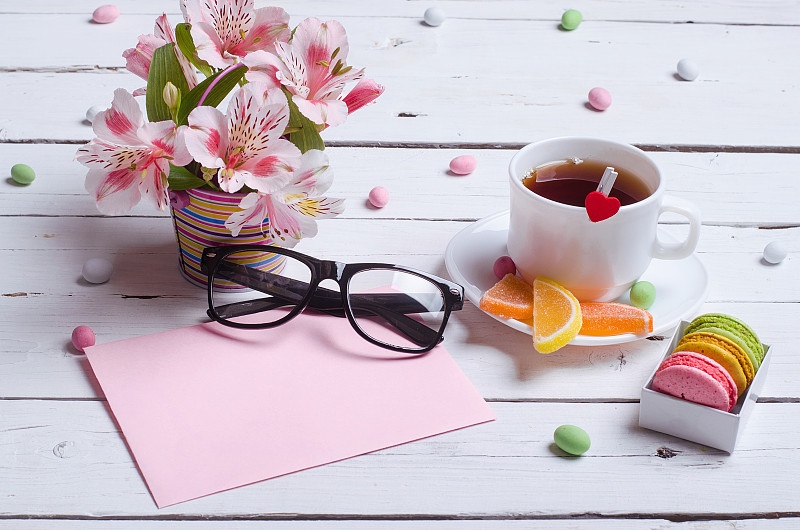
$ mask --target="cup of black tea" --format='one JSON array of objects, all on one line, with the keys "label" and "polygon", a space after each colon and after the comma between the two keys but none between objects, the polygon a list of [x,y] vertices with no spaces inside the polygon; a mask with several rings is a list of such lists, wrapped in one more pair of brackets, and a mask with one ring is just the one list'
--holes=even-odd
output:
[{"label": "cup of black tea", "polygon": [[[565,137],[546,140],[525,146],[514,156],[509,166],[510,190],[510,215],[507,248],[522,277],[530,283],[538,276],[548,277],[567,287],[581,301],[611,301],[624,294],[648,267],[652,259],[682,259],[694,252],[699,236],[700,216],[696,207],[689,202],[665,195],[660,169],[642,150],[629,145],[597,138]],[[619,209],[609,217],[597,222],[590,219],[586,209],[586,197],[596,189],[607,167],[613,167],[617,176],[611,189],[603,193],[619,201]],[[689,234],[683,242],[669,242],[659,239],[656,227],[663,212],[673,212],[685,217],[689,223]]]}]

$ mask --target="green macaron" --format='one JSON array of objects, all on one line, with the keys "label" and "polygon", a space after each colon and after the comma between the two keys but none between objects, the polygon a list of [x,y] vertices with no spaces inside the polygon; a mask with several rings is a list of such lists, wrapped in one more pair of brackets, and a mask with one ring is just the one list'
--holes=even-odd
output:
[{"label": "green macaron", "polygon": [[696,331],[699,331],[716,334],[724,337],[730,340],[739,346],[743,350],[750,360],[756,372],[760,366],[761,358],[756,352],[754,348],[747,339],[738,334],[733,330],[727,327],[721,327],[725,325],[720,323],[720,326],[703,326]]},{"label": "green macaron", "polygon": [[746,353],[756,371],[759,367],[765,354],[762,344],[757,335],[746,323],[730,315],[718,313],[708,313],[695,318],[686,329],[685,334],[693,333],[702,331],[716,334],[725,337],[738,345]]}]

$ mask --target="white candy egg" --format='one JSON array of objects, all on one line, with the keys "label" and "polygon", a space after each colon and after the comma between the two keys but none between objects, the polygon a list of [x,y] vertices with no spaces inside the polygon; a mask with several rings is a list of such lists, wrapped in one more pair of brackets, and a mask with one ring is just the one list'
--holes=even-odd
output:
[{"label": "white candy egg", "polygon": [[85,119],[92,123],[94,119],[98,113],[104,110],[102,107],[98,106],[91,106],[86,112]]},{"label": "white candy egg", "polygon": [[439,26],[446,20],[446,16],[444,12],[441,8],[435,7],[431,7],[426,10],[424,14],[424,19],[425,23],[429,25],[434,27]]},{"label": "white candy egg", "polygon": [[677,72],[679,76],[683,79],[688,81],[692,81],[696,79],[699,75],[700,71],[698,65],[693,61],[689,59],[681,59],[677,65]]},{"label": "white candy egg", "polygon": [[764,247],[763,256],[764,260],[772,264],[776,264],[782,262],[787,257],[788,253],[787,249],[783,243],[779,241],[772,241]]},{"label": "white candy egg", "polygon": [[102,258],[92,258],[85,262],[82,269],[82,276],[88,283],[99,284],[107,282],[110,278],[113,272],[113,266],[111,262]]}]

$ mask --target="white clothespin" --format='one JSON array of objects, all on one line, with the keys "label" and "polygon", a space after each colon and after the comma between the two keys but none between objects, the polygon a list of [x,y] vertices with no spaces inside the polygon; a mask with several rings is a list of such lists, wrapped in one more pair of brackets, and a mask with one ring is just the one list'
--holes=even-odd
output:
[{"label": "white clothespin", "polygon": [[609,196],[610,191],[613,186],[618,175],[615,171],[613,167],[606,167],[606,168],[596,190],[606,196]]}]

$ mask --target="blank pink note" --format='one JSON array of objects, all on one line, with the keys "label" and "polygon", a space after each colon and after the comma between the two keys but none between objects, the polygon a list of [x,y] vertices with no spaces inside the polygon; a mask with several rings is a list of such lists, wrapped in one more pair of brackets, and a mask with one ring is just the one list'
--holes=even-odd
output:
[{"label": "blank pink note", "polygon": [[442,346],[423,356],[409,356],[374,346],[360,338],[345,319],[306,313],[279,327],[265,330],[240,330],[211,323],[86,348],[87,357],[158,507],[163,507],[202,496],[495,419],[491,410]]}]

